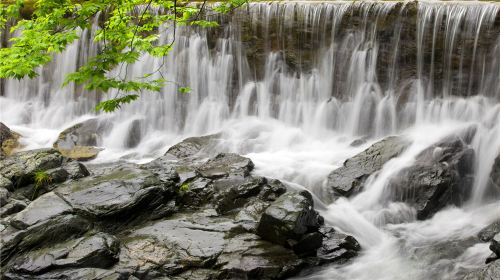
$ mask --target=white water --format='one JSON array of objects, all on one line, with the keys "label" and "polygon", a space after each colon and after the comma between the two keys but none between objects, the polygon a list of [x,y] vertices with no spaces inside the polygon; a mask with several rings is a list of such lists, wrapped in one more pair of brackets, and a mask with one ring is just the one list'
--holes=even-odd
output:
[{"label": "white water", "polygon": [[[486,244],[468,243],[454,256],[441,256],[428,248],[437,244],[468,239],[493,220],[500,218],[498,198],[487,197],[488,177],[494,160],[500,151],[500,30],[494,23],[499,14],[500,4],[472,2],[420,2],[415,22],[414,61],[409,67],[415,71],[408,76],[402,56],[408,26],[404,21],[407,4],[363,2],[347,2],[290,1],[271,4],[264,3],[252,4],[238,15],[248,22],[253,35],[262,38],[265,61],[255,69],[245,54],[258,46],[257,40],[249,46],[241,43],[244,33],[236,20],[224,29],[219,39],[203,30],[178,29],[174,52],[162,61],[146,57],[126,71],[129,77],[139,77],[165,63],[163,76],[193,89],[186,95],[177,94],[176,83],[170,83],[159,93],[145,93],[139,102],[126,106],[116,114],[102,116],[110,119],[114,125],[99,144],[105,148],[95,161],[106,162],[122,159],[145,162],[161,155],[172,145],[186,137],[222,131],[224,140],[218,150],[244,154],[254,160],[257,174],[277,178],[320,195],[325,177],[344,161],[387,135],[402,134],[413,143],[400,157],[388,162],[362,193],[348,200],[340,199],[331,205],[317,205],[328,223],[358,239],[363,247],[362,254],[353,263],[339,267],[330,266],[302,278],[314,279],[456,279],[466,270],[481,266],[489,251]],[[6,82],[4,96],[0,96],[0,120],[24,136],[21,141],[27,149],[51,146],[62,129],[94,116],[91,109],[101,97],[94,93],[82,92],[74,87],[60,88],[63,75],[77,69],[78,63],[97,51],[97,47],[84,40],[74,44],[45,68],[38,79]],[[427,221],[415,221],[415,210],[404,204],[388,201],[383,192],[388,180],[404,167],[411,165],[419,152],[444,137],[472,125],[478,128],[471,145],[477,153],[476,174],[472,199],[462,208],[447,208]],[[289,36],[300,27],[312,32],[299,38],[302,45],[310,43],[315,49],[310,69],[301,66],[302,54],[295,55],[299,65],[294,68],[282,61],[294,48]],[[133,120],[143,120],[141,142],[135,149],[124,146]],[[390,40],[380,37],[381,22],[390,18]],[[361,19],[357,26],[344,21],[354,9]],[[370,136],[368,142],[359,147],[350,147],[350,142],[363,136]],[[162,31],[164,43],[172,40],[172,30],[166,28]],[[465,48],[465,41],[472,42],[472,48]]]}]

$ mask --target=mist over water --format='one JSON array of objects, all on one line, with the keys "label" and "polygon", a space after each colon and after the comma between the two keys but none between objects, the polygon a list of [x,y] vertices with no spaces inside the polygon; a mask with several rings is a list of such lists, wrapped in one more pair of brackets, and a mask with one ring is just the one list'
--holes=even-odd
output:
[{"label": "mist over water", "polygon": [[[480,266],[490,253],[487,244],[469,242],[479,230],[500,217],[500,201],[487,195],[488,180],[495,158],[500,152],[500,3],[473,2],[372,2],[285,1],[277,3],[253,3],[233,16],[221,19],[224,23],[215,31],[193,28],[177,27],[174,51],[163,59],[144,57],[126,71],[129,78],[141,76],[163,65],[162,75],[169,81],[161,93],[142,93],[140,100],[112,114],[96,115],[93,111],[95,104],[107,97],[93,92],[85,92],[77,86],[60,87],[65,74],[73,72],[101,46],[88,41],[90,30],[82,31],[82,39],[54,58],[53,62],[40,71],[40,76],[34,80],[6,81],[0,97],[0,121],[24,136],[20,140],[25,149],[51,147],[61,130],[95,116],[113,125],[99,143],[104,149],[93,162],[109,162],[124,160],[143,163],[163,155],[169,147],[187,137],[220,132],[223,140],[213,152],[227,151],[239,153],[252,159],[259,175],[277,178],[295,187],[310,190],[319,200],[316,206],[329,224],[355,237],[363,247],[361,255],[348,265],[324,267],[297,279],[457,279],[466,271]],[[416,221],[416,211],[404,203],[390,201],[385,194],[388,183],[400,170],[413,164],[418,153],[444,138],[472,127],[476,128],[471,144],[476,154],[474,184],[471,199],[462,208],[448,207],[426,221]],[[329,173],[345,161],[388,135],[401,135],[412,143],[400,156],[388,161],[378,173],[369,178],[363,192],[348,199],[342,198],[327,206],[321,190]],[[134,148],[126,145],[134,121],[140,121],[140,144]],[[464,251],[448,255],[438,248],[454,242],[462,244]],[[160,33],[163,44],[173,41],[174,31],[167,25]],[[191,87],[192,93],[177,94],[178,85]],[[352,147],[351,142],[360,138],[367,139],[363,145]]]}]

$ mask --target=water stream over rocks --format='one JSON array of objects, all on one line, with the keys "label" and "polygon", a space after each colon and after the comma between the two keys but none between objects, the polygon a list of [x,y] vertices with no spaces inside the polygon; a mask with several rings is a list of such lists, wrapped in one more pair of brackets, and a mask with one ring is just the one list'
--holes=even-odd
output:
[{"label": "water stream over rocks", "polygon": [[[118,237],[125,245],[117,257],[115,237],[104,232],[93,237],[99,241],[76,240],[63,255],[72,257],[67,263],[88,263],[89,257],[70,251],[89,242],[107,244],[103,254],[110,263],[116,258],[121,272],[140,267],[133,275],[139,278],[182,274],[183,279],[202,279],[211,273],[203,270],[213,265],[224,272],[217,277],[239,279],[231,259],[244,254],[252,264],[258,262],[243,253],[268,245],[272,263],[249,277],[295,277],[299,279],[494,279],[500,276],[500,260],[484,265],[491,252],[488,247],[493,237],[484,240],[476,237],[482,229],[500,219],[500,2],[452,1],[384,2],[366,1],[282,1],[253,3],[229,16],[218,16],[221,26],[213,29],[177,27],[174,51],[163,59],[144,57],[127,71],[128,77],[138,77],[164,64],[164,76],[171,81],[160,93],[143,93],[139,101],[123,107],[118,113],[97,115],[91,112],[95,104],[107,97],[72,85],[60,88],[64,75],[75,70],[101,47],[88,40],[94,30],[83,30],[81,38],[40,71],[40,76],[34,80],[4,81],[0,84],[0,121],[22,136],[18,139],[24,150],[69,145],[95,146],[103,150],[89,156],[88,168],[93,175],[83,181],[98,187],[86,192],[77,184],[57,188],[47,201],[62,203],[49,217],[69,220],[72,232],[87,232],[86,224],[79,215],[91,220],[126,215],[144,201],[152,201],[151,208],[162,215],[178,211],[173,205],[159,206],[176,195],[159,186],[163,183],[179,184],[177,192],[188,182],[194,195],[180,198],[184,205],[204,205],[206,195],[219,213],[243,207],[238,217],[260,212],[250,207],[267,209],[263,215],[272,220],[286,199],[309,205],[312,201],[327,225],[355,238],[357,242],[344,241],[346,252],[354,254],[353,244],[359,243],[361,251],[350,261],[334,262],[315,259],[302,266],[294,265],[297,257],[276,244],[285,244],[282,239],[302,240],[302,236],[268,236],[254,224],[249,230],[259,234],[241,234],[226,244],[223,237],[241,232],[238,218],[220,217],[206,209],[191,217],[189,211]],[[127,190],[122,190],[113,176],[101,186],[99,167],[120,165],[110,174],[133,174],[126,178]],[[49,167],[66,171],[64,181],[81,178],[74,161]],[[288,197],[271,179],[278,179],[292,189],[308,190],[313,196]],[[16,214],[14,224],[28,235],[31,226],[21,214]],[[160,31],[162,43],[173,41],[174,31],[167,26]],[[38,269],[36,273],[66,266],[61,259]],[[139,261],[164,264],[153,275]],[[312,221],[307,234],[329,236]],[[220,190],[233,185],[254,187],[229,194]],[[173,159],[179,178],[163,170]],[[25,262],[14,269],[15,273],[34,272]],[[179,85],[192,87],[192,93],[176,94]],[[108,205],[108,199],[124,200],[123,204]],[[188,240],[197,248],[184,248],[183,238]],[[97,205],[88,206],[85,199],[98,200]],[[194,138],[172,147],[186,138],[213,135],[205,138]],[[303,249],[299,244],[290,245],[296,253]],[[208,195],[205,191],[207,184],[216,189]],[[251,165],[231,152],[251,159]],[[268,178],[266,182],[254,183],[261,176]],[[99,277],[104,278],[111,272],[102,270]],[[226,226],[213,230],[210,223]],[[138,191],[145,180],[148,189]],[[286,264],[289,270],[275,271]],[[280,254],[290,259],[276,260]],[[266,235],[266,242],[255,238]],[[23,241],[16,246],[30,247]]]}]

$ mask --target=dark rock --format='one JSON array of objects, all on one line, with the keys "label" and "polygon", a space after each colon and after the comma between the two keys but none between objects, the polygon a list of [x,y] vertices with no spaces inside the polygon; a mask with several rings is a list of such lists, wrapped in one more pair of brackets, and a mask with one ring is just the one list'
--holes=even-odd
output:
[{"label": "dark rock", "polygon": [[266,209],[259,222],[257,229],[257,234],[268,241],[285,246],[292,246],[302,239],[306,233],[317,231],[322,224],[322,220],[317,212],[313,208],[313,200],[309,193],[304,192],[300,193],[294,192],[288,192],[278,198]]},{"label": "dark rock", "polygon": [[486,258],[485,263],[486,264],[488,264],[497,260],[500,259],[497,255],[498,254],[492,253]]},{"label": "dark rock", "polygon": [[119,269],[131,271],[139,278],[153,278],[162,275],[174,275],[191,268],[201,268],[214,263],[217,258],[223,250],[226,243],[226,233],[237,226],[228,219],[220,219],[198,216],[193,216],[192,219],[182,217],[156,222],[150,225],[136,230],[123,239],[123,246],[120,254]]},{"label": "dark rock", "polygon": [[67,280],[77,279],[82,280],[121,280],[123,279],[136,280],[136,278],[125,278],[119,273],[103,269],[95,268],[81,268],[67,269],[62,269],[56,270],[40,275],[33,276],[29,275],[18,275],[10,273],[6,273],[7,279],[18,280],[32,279],[35,280],[56,280],[54,279]]},{"label": "dark rock", "polygon": [[500,260],[500,233],[497,233],[492,239],[489,247],[491,251],[495,254],[496,254],[498,260],[499,258]]},{"label": "dark rock", "polygon": [[483,268],[478,269],[466,275],[462,280],[495,280],[500,279],[500,259],[489,264]]},{"label": "dark rock", "polygon": [[199,207],[208,203],[213,199],[214,192],[213,187],[210,180],[205,178],[197,178],[191,181],[182,183],[178,191],[178,198],[181,203],[187,208],[194,208]]},{"label": "dark rock", "polygon": [[217,271],[210,269],[205,269],[202,268],[198,269],[193,269],[168,278],[163,278],[161,279],[167,280],[171,279],[172,280],[190,280],[194,279],[199,280],[211,280],[216,279]]},{"label": "dark rock", "polygon": [[216,266],[220,274],[218,279],[280,279],[284,277],[288,271],[301,265],[301,262],[296,255],[292,251],[281,246],[264,241],[254,234],[243,234],[230,239],[228,243],[217,260]]},{"label": "dark rock", "polygon": [[14,199],[10,199],[7,204],[3,205],[0,209],[0,217],[5,217],[19,212],[26,208],[28,204],[25,202],[21,200]]},{"label": "dark rock", "polygon": [[63,162],[62,168],[66,171],[68,175],[68,179],[78,179],[89,176],[91,174],[90,173],[86,167],[82,164],[76,161],[68,161],[64,163]]},{"label": "dark rock", "polygon": [[333,200],[338,196],[349,196],[360,191],[366,179],[375,172],[380,170],[385,163],[391,159],[397,156],[409,145],[408,141],[401,137],[394,136],[390,136],[374,144],[362,152],[344,162],[343,166],[335,170],[328,175],[326,186],[326,199]]},{"label": "dark rock", "polygon": [[217,212],[222,214],[234,209],[242,207],[247,202],[249,198],[256,196],[259,194],[263,186],[267,181],[261,177],[251,177],[242,180],[238,178],[230,178],[219,180],[214,183],[214,190],[216,193],[214,200],[215,208]]},{"label": "dark rock", "polygon": [[166,201],[169,195],[168,186],[156,177],[153,173],[133,165],[124,165],[116,168],[105,174],[67,183],[56,190],[56,193],[71,205],[77,212],[98,217],[107,217],[125,213],[139,208],[142,204],[151,207]]},{"label": "dark rock", "polygon": [[28,205],[28,207],[15,215],[10,221],[11,225],[19,229],[25,229],[36,224],[61,215],[63,214],[70,213],[72,209],[65,201],[55,194],[56,193],[51,192],[44,195],[40,197]]},{"label": "dark rock", "polygon": [[336,232],[333,228],[323,227],[320,230],[320,232],[323,236],[323,240],[321,246],[317,252],[317,256],[321,263],[340,262],[344,262],[351,258],[356,256],[361,249],[361,247],[355,238],[351,236]]},{"label": "dark rock", "polygon": [[230,153],[222,153],[211,159],[210,159],[199,167],[197,169],[201,176],[214,179],[215,178],[225,177],[229,175],[248,176],[254,167],[253,162],[249,159],[236,154]]},{"label": "dark rock", "polygon": [[198,137],[192,137],[185,139],[181,142],[176,144],[168,149],[165,155],[170,155],[178,159],[183,159],[195,156],[210,148],[215,146],[218,142],[220,134],[214,134]]},{"label": "dark rock", "polygon": [[18,140],[20,137],[19,133],[14,132],[7,127],[6,125],[1,122],[0,123],[0,159],[6,156],[8,156],[12,154],[15,150],[16,149],[20,147]]},{"label": "dark rock", "polygon": [[447,205],[459,205],[469,197],[473,180],[474,151],[458,136],[452,136],[430,147],[417,156],[415,165],[404,169],[396,176],[392,179],[389,185],[391,192],[391,197],[396,201],[402,201],[408,203],[416,209],[418,219],[426,219]]},{"label": "dark rock", "polygon": [[23,274],[33,275],[60,268],[81,268],[85,267],[102,268],[106,268],[112,265],[116,262],[119,251],[119,244],[117,239],[109,234],[102,233],[98,233],[92,236],[81,238],[58,244],[52,247],[35,250],[17,258],[11,267],[11,272],[22,275]]},{"label": "dark rock", "polygon": [[16,153],[15,156],[12,156],[0,161],[0,174],[11,181],[13,185],[13,188],[17,188],[25,186],[34,182],[34,175],[36,171],[45,171],[49,169],[60,167],[63,162],[63,157],[59,152],[53,149],[39,149]]},{"label": "dark rock", "polygon": [[86,220],[78,216],[71,214],[63,214],[49,218],[45,220],[40,220],[35,224],[23,230],[19,230],[13,227],[8,227],[3,230],[0,236],[2,245],[1,258],[3,264],[7,260],[18,252],[24,252],[30,249],[50,244],[61,242],[73,237],[78,236],[88,231],[91,227],[90,223]]},{"label": "dark rock", "polygon": [[249,232],[256,233],[258,224],[263,213],[267,208],[270,204],[269,202],[265,202],[258,200],[252,200],[246,204],[243,209],[241,209],[235,217],[235,221],[239,223]]},{"label": "dark rock", "polygon": [[323,240],[323,235],[319,232],[313,232],[311,233],[307,233],[299,240],[294,244],[292,246],[293,251],[299,256],[316,255],[316,251],[322,246]]},{"label": "dark rock", "polygon": [[142,168],[154,173],[161,181],[167,184],[171,184],[175,183],[179,181],[179,175],[176,171],[176,167],[170,160],[165,157],[161,157],[146,164],[142,165]]},{"label": "dark rock", "polygon": [[500,188],[500,155],[498,156],[497,156],[494,162],[490,176],[490,180],[494,187]]},{"label": "dark rock", "polygon": [[134,148],[138,146],[142,139],[142,131],[141,126],[145,125],[145,121],[142,119],[137,119],[132,121],[129,128],[128,129],[128,135],[125,142],[125,147],[128,148]]}]

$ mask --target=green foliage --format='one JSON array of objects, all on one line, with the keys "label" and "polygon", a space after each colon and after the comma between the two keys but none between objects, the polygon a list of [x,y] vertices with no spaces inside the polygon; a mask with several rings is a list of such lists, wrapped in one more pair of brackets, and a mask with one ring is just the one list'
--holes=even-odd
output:
[{"label": "green foliage", "polygon": [[185,182],[185,183],[182,184],[179,189],[179,193],[182,194],[189,192],[190,188],[190,184]]},{"label": "green foliage", "polygon": [[40,189],[41,188],[48,185],[52,182],[52,177],[45,171],[41,170],[34,172],[34,182],[35,182],[34,186],[34,190],[32,199],[34,199],[37,195]]},{"label": "green foliage", "polygon": [[[18,79],[37,76],[37,69],[51,61],[54,54],[64,51],[67,46],[79,38],[80,30],[89,28],[98,17],[99,27],[92,41],[101,45],[100,51],[77,71],[66,76],[64,86],[73,83],[81,85],[86,89],[105,93],[112,92],[117,96],[100,104],[95,108],[99,111],[110,112],[137,99],[142,91],[160,91],[166,81],[163,79],[153,78],[155,73],[161,75],[160,68],[141,77],[127,78],[127,66],[134,63],[144,54],[156,57],[166,56],[172,49],[173,42],[160,44],[157,30],[162,27],[174,28],[178,25],[195,25],[203,27],[217,27],[217,22],[204,20],[203,13],[208,12],[206,2],[189,3],[194,1],[139,0],[35,0],[31,19],[23,19],[19,13],[26,1],[18,0],[0,5],[0,29],[5,29],[7,21],[17,22],[9,31],[20,34],[10,40],[10,46],[0,49],[0,78],[13,78]],[[245,4],[248,0],[226,0],[209,7],[218,13],[228,13],[233,9]],[[179,86],[178,90],[182,93],[191,92],[188,87]],[[164,11],[157,14],[158,10]],[[117,70],[118,74],[113,74]]]}]

